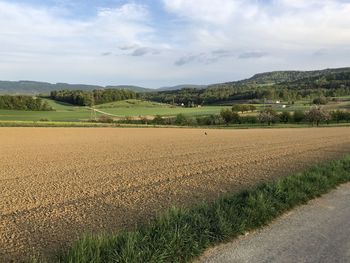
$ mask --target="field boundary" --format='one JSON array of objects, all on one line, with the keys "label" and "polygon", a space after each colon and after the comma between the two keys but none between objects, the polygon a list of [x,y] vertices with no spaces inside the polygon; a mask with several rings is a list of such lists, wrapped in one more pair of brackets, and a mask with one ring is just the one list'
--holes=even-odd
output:
[{"label": "field boundary", "polygon": [[[303,204],[312,199],[328,192],[332,189],[343,183],[350,181],[350,154],[341,159],[322,165],[315,166],[303,172],[288,176],[278,180],[260,184],[236,194],[228,195],[210,203],[202,203],[190,208],[178,208],[174,207],[159,216],[148,224],[137,227],[132,231],[123,231],[116,234],[94,236],[88,235],[84,237],[66,252],[61,254],[57,262],[74,262],[79,263],[90,262],[188,262],[200,256],[208,247],[229,241],[238,236],[268,224],[277,217],[296,206]],[[41,262],[36,259],[31,262]]]},{"label": "field boundary", "polygon": [[267,129],[302,128],[323,128],[346,127],[350,127],[350,123],[343,123],[321,124],[318,126],[314,126],[307,124],[275,124],[270,126],[266,124],[246,125],[239,124],[233,125],[213,125],[205,126],[196,125],[198,126],[176,125],[170,125],[148,124],[133,124],[113,122],[114,123],[87,122],[74,122],[52,121],[4,121],[0,120],[0,127],[68,127],[94,127],[98,128],[113,127],[122,128],[120,127],[135,128],[177,128],[200,129]]}]

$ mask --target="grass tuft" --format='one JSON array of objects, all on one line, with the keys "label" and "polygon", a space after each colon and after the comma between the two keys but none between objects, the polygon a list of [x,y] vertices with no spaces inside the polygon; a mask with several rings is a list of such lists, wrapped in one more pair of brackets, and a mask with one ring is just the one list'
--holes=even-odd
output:
[{"label": "grass tuft", "polygon": [[188,262],[201,254],[206,248],[228,240],[265,225],[283,213],[298,205],[306,203],[310,199],[320,196],[340,184],[350,181],[350,155],[341,160],[314,167],[306,171],[274,181],[261,184],[236,194],[229,195],[211,203],[203,203],[191,208],[178,208],[174,207],[155,219],[150,224],[137,227],[134,231],[125,231],[112,235],[86,236],[78,242],[66,253],[60,257],[59,262],[82,263],[92,262],[97,263],[108,262]]}]

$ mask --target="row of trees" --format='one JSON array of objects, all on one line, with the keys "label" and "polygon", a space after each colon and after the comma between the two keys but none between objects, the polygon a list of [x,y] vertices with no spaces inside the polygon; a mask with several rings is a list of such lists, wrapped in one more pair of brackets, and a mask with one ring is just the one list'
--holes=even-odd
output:
[{"label": "row of trees", "polygon": [[45,101],[38,97],[27,96],[21,95],[14,96],[8,95],[2,95],[4,96],[0,96],[0,109],[13,110],[19,110],[40,111],[48,111],[52,110],[52,107]]},{"label": "row of trees", "polygon": [[75,90],[68,90],[52,91],[50,94],[50,98],[59,101],[81,106],[89,106],[106,103],[110,102],[137,98],[137,94],[131,90],[109,89],[100,89],[91,91]]},{"label": "row of trees", "polygon": [[[329,112],[320,107],[312,107],[309,111],[305,112],[301,111],[295,111],[294,113],[286,112],[278,113],[272,109],[267,109],[262,111],[256,116],[241,116],[236,112],[229,109],[225,109],[221,111],[220,116],[226,124],[234,123],[232,124],[241,124],[248,117],[251,123],[265,123],[269,125],[279,122],[284,123],[295,123],[308,122],[314,125],[318,125],[323,122],[328,123],[332,120],[338,123],[343,121],[350,122],[350,112],[342,111],[335,111]],[[256,118],[256,122],[252,121],[252,118]]]},{"label": "row of trees", "polygon": [[[126,123],[141,124],[165,125],[194,126],[203,126],[237,124],[244,124],[249,125],[263,123],[270,125],[274,123],[309,123],[313,125],[318,125],[322,122],[330,123],[330,121],[339,122],[350,122],[350,112],[340,111],[327,112],[321,108],[313,107],[308,112],[298,111],[293,113],[287,112],[278,113],[271,109],[269,109],[262,111],[257,115],[250,115],[242,116],[230,109],[223,109],[220,114],[214,114],[206,116],[199,116],[195,117],[179,114],[174,117],[163,117],[158,115],[152,120],[140,117],[141,118],[137,120],[130,118],[126,118],[115,122]],[[101,116],[98,120],[98,122],[114,122],[112,118],[108,116]]]},{"label": "row of trees", "polygon": [[240,87],[219,85],[200,90],[196,89],[186,89],[171,91],[154,92],[146,93],[141,95],[144,99],[163,103],[174,104],[194,105],[207,105],[221,103],[229,101],[250,100],[264,100],[262,99],[272,100],[295,101],[304,99],[312,101],[313,99],[320,98],[344,96],[350,95],[350,87],[345,87],[328,89],[320,88],[311,88],[291,89],[287,87],[278,86],[270,87],[264,87],[251,85],[239,86]]}]

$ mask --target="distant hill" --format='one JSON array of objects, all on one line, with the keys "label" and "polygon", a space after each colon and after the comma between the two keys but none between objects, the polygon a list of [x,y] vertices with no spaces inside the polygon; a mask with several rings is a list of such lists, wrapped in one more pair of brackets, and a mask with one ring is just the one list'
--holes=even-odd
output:
[{"label": "distant hill", "polygon": [[155,90],[153,89],[151,89],[137,86],[127,85],[119,85],[115,86],[107,86],[104,88],[113,89],[117,89],[122,90],[124,89],[129,90],[140,93],[141,92],[150,92]]},{"label": "distant hill", "polygon": [[0,81],[0,94],[21,94],[28,95],[43,94],[47,94],[54,90],[61,90],[65,89],[72,90],[79,90],[90,91],[96,89],[116,89],[123,90],[121,89],[130,90],[139,93],[149,92],[164,91],[179,90],[185,88],[204,89],[208,86],[200,85],[186,84],[168,87],[164,87],[157,89],[153,89],[130,85],[111,85],[105,86],[78,84],[58,83],[54,84],[46,82],[30,81]]},{"label": "distant hill", "polygon": [[346,73],[350,72],[350,66],[345,68],[339,68],[319,70],[307,71],[276,71],[261,73],[256,74],[250,78],[242,80],[210,85],[210,86],[223,84],[234,85],[247,85],[251,84],[264,85],[270,85],[289,82],[293,82],[299,80],[324,76],[331,74],[340,73]]},{"label": "distant hill", "polygon": [[307,71],[275,71],[256,74],[250,78],[237,81],[207,85],[200,85],[186,84],[174,86],[164,87],[157,89],[151,89],[137,86],[127,85],[111,85],[106,87],[95,85],[74,84],[60,83],[52,84],[47,82],[27,81],[0,81],[0,94],[22,94],[26,95],[47,94],[54,90],[61,90],[65,89],[72,90],[84,90],[89,91],[89,90],[110,88],[113,89],[125,89],[140,93],[155,92],[163,92],[180,90],[186,88],[200,91],[209,88],[233,86],[252,85],[263,85],[265,86],[286,83],[300,82],[307,83],[312,78],[313,80],[331,75],[331,74],[350,73],[350,67],[345,68],[340,68],[319,70]]},{"label": "distant hill", "polygon": [[184,88],[199,89],[204,89],[208,87],[207,85],[201,85],[187,84],[184,84],[180,85],[173,86],[167,87],[163,87],[155,90],[158,91],[167,91],[176,90],[180,90]]},{"label": "distant hill", "polygon": [[236,101],[258,101],[264,99],[274,100],[295,101],[303,99],[309,100],[318,96],[333,97],[350,96],[350,68],[339,68],[337,69],[330,69],[310,71],[277,71],[257,74],[250,78],[238,81],[215,84],[210,85],[204,89],[191,89],[169,90],[147,93],[142,95],[144,99],[163,103],[191,105],[213,105]]},{"label": "distant hill", "polygon": [[22,94],[27,95],[44,94],[48,94],[54,90],[61,90],[65,89],[72,90],[80,90],[89,91],[97,89],[113,88],[114,89],[126,89],[131,90],[137,92],[145,92],[153,90],[141,87],[124,85],[112,86],[103,87],[103,86],[94,85],[76,84],[60,83],[52,84],[47,82],[27,81],[0,81],[0,94]]}]

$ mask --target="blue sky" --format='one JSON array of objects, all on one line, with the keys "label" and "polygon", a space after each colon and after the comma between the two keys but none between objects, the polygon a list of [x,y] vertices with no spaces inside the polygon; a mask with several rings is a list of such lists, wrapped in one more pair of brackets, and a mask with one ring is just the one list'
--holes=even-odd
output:
[{"label": "blue sky", "polygon": [[350,66],[350,0],[206,0],[75,0],[0,0],[0,64],[1,80],[34,80],[54,82],[84,83],[105,85],[124,84],[139,85],[153,88],[186,83],[205,84],[229,81],[245,78],[259,72],[293,69],[306,70],[334,67]]}]

